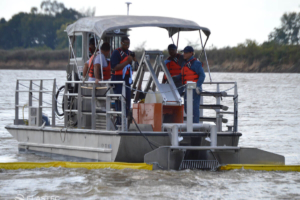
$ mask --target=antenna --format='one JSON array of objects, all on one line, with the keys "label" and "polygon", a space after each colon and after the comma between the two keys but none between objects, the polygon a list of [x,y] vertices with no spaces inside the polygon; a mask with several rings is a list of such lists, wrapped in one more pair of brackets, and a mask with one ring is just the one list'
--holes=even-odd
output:
[{"label": "antenna", "polygon": [[130,4],[133,4],[130,2],[125,2],[126,5],[127,3],[127,15],[129,15],[129,8]]}]

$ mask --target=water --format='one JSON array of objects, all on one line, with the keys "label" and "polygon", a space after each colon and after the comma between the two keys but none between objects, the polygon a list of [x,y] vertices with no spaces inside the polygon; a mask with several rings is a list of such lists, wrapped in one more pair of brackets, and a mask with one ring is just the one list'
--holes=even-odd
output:
[{"label": "water", "polygon": [[[76,169],[51,168],[47,169],[21,170],[0,170],[0,199],[14,199],[20,197],[36,199],[50,197],[60,199],[138,199],[146,198],[157,199],[284,199],[300,199],[300,172],[265,172],[246,170],[238,170],[222,172],[195,171],[191,170],[179,171],[150,171],[126,169],[122,170],[106,169],[96,170]],[[235,73],[212,73],[213,81],[237,81],[239,90],[239,130],[243,135],[240,139],[240,146],[251,146],[260,148],[264,150],[284,155],[286,159],[286,164],[300,165],[300,85],[300,74],[257,74]],[[1,70],[0,79],[1,83],[0,94],[0,162],[33,161],[45,162],[52,159],[34,155],[18,154],[17,143],[5,129],[5,125],[12,123],[14,118],[14,91],[16,78],[56,78],[59,86],[63,84],[66,75],[64,71],[41,71]],[[224,99],[221,104],[230,105],[232,99]],[[213,87],[208,85],[206,89],[212,91]],[[19,104],[27,104],[27,98]],[[229,118],[229,125],[232,121],[231,116],[224,116]],[[221,91],[230,87],[222,86]],[[205,115],[213,115],[208,110]],[[208,103],[211,99],[207,98],[204,102]],[[44,85],[49,89],[53,86]],[[45,101],[50,100],[45,97]],[[233,109],[231,105],[229,111]]]}]

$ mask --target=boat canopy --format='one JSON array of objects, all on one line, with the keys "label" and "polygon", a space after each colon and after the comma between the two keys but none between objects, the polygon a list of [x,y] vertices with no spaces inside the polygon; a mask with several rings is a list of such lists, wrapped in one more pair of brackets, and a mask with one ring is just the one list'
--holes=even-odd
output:
[{"label": "boat canopy", "polygon": [[93,32],[101,38],[104,33],[120,29],[125,29],[139,27],[158,27],[167,29],[169,33],[169,37],[180,31],[187,31],[202,30],[208,38],[210,34],[210,30],[207,28],[199,26],[198,24],[192,21],[188,20],[173,18],[165,17],[149,16],[115,15],[113,16],[106,16],[90,17],[82,18],[70,25],[66,27],[67,34],[70,36],[77,32]]}]

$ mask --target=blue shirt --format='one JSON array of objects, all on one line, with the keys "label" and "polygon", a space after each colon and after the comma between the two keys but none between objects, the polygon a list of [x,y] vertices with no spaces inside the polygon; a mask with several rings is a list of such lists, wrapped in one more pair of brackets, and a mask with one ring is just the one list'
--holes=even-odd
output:
[{"label": "blue shirt", "polygon": [[[110,59],[111,65],[111,69],[113,69],[117,66],[116,65],[120,64],[121,60],[122,59],[119,51],[118,50],[114,50],[112,54]],[[113,74],[111,78],[112,81],[120,80],[124,80],[124,79],[122,75],[115,75]],[[129,79],[129,75],[126,75],[125,77],[125,81],[127,79]],[[129,51],[127,50],[128,51],[123,51],[128,55],[129,55]]]},{"label": "blue shirt", "polygon": [[[118,50],[114,50],[112,54],[110,59],[111,63],[111,68],[114,69],[116,65],[120,64],[121,60],[121,56]],[[121,50],[124,52],[128,55],[129,55],[129,51],[128,50],[126,51]]]},{"label": "blue shirt", "polygon": [[[202,64],[200,61],[196,60],[197,61],[194,61],[190,68],[192,70],[198,75],[199,75],[199,78],[196,84],[198,88],[199,87],[202,91],[202,85],[205,79],[205,74],[203,69]],[[184,62],[183,66],[189,61],[193,59],[194,58],[193,55],[190,59]],[[180,77],[181,80],[181,75],[179,75]]]}]

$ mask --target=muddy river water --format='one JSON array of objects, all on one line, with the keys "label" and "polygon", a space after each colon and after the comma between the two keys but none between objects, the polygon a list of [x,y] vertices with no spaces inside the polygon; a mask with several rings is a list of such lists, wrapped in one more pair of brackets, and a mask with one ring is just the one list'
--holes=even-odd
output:
[{"label": "muddy river water", "polygon": [[[0,170],[0,199],[116,199],[142,199],[146,198],[155,199],[300,199],[300,172],[268,172],[245,170],[239,170],[216,172],[191,170],[177,171],[151,171],[126,169],[122,170],[106,169],[95,170],[56,168],[49,168],[45,169],[21,170]],[[285,156],[286,164],[293,165],[300,165],[300,74],[271,74],[249,73],[212,73],[213,81],[237,81],[239,97],[239,130],[243,135],[240,139],[239,146],[256,147]],[[1,70],[0,77],[0,162],[10,162],[31,161],[44,162],[52,160],[46,157],[18,153],[17,142],[5,129],[5,125],[12,123],[14,118],[14,93],[16,78],[56,78],[58,87],[64,83],[66,75],[64,71]],[[222,104],[229,105],[233,99],[223,99]],[[27,103],[27,97],[20,102],[21,106]],[[229,86],[221,86],[221,90],[229,89]],[[211,85],[205,88],[210,91],[214,89]],[[204,101],[209,104],[213,100],[208,98]],[[49,90],[52,86],[45,85]],[[213,115],[208,110],[207,115]],[[231,116],[228,123],[232,123]],[[229,106],[229,112],[233,107]]]}]

